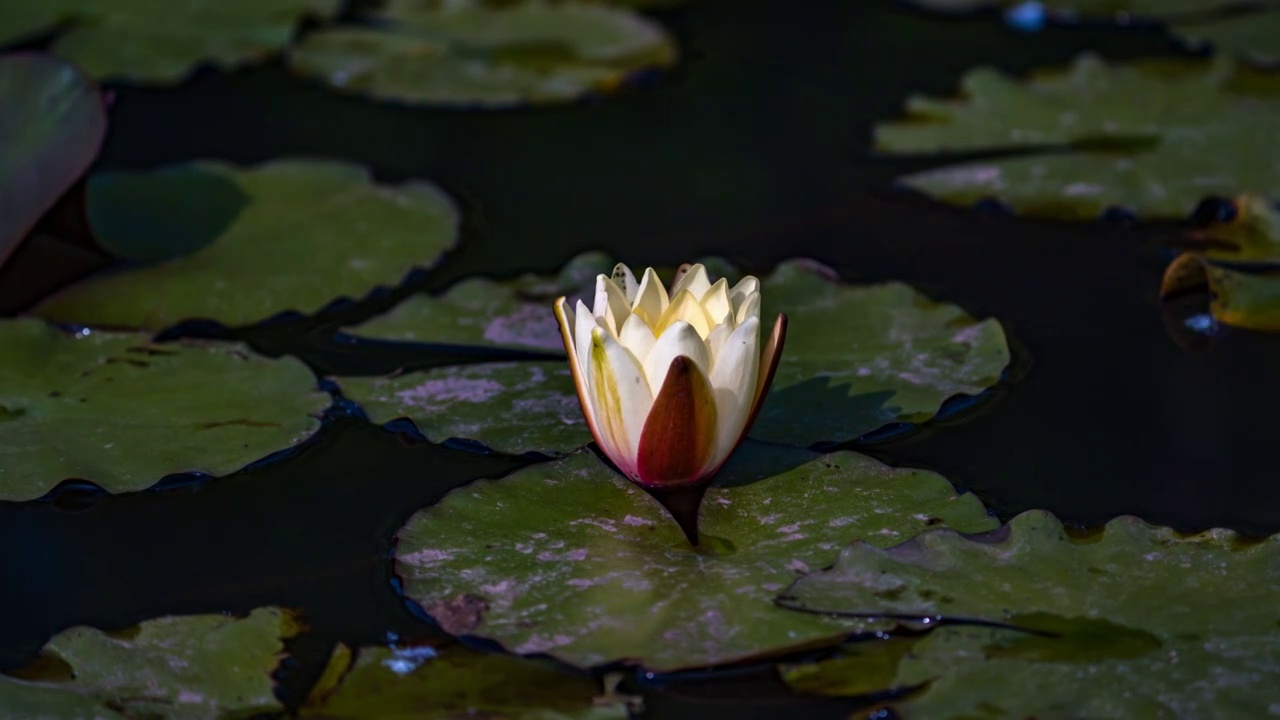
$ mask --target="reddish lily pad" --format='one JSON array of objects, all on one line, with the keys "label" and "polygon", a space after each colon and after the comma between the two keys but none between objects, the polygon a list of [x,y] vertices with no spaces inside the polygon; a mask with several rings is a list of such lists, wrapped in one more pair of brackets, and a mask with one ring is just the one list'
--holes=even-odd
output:
[{"label": "reddish lily pad", "polygon": [[4,263],[35,224],[86,171],[97,155],[105,135],[107,119],[102,99],[96,85],[70,64],[55,57],[32,54],[0,55],[0,138],[4,138],[0,151],[0,266]]}]

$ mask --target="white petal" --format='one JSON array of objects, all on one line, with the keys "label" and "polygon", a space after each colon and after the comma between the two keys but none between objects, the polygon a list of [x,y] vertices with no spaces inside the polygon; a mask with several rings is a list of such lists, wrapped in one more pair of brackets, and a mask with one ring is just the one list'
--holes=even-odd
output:
[{"label": "white petal", "polygon": [[[578,300],[575,314],[574,337],[574,343],[578,366],[584,381],[589,383],[588,362],[590,351],[592,330],[598,326],[598,322],[582,300]],[[588,399],[592,396],[588,394]]]},{"label": "white petal", "polygon": [[708,463],[708,469],[718,467],[733,449],[740,437],[754,398],[759,364],[759,318],[752,317],[737,328],[725,342],[718,355],[710,379],[716,401],[717,433],[716,449]]},{"label": "white petal", "polygon": [[593,313],[605,328],[610,331],[613,336],[617,337],[622,324],[630,313],[629,306],[622,290],[607,276],[599,274],[596,279],[596,289],[593,309]]},{"label": "white petal", "polygon": [[591,333],[590,371],[595,417],[605,446],[601,449],[626,473],[634,477],[639,440],[645,421],[653,403],[652,394],[643,370],[630,351],[623,347],[600,327]]},{"label": "white petal", "polygon": [[728,285],[725,279],[721,278],[701,296],[701,303],[705,312],[713,324],[721,324],[725,319],[733,316],[733,309],[728,291]]},{"label": "white petal", "polygon": [[735,315],[746,301],[750,295],[758,295],[760,291],[760,284],[757,278],[753,276],[744,276],[729,292],[730,298]]},{"label": "white petal", "polygon": [[688,290],[696,298],[700,300],[711,286],[708,274],[704,265],[698,263],[690,266],[674,281],[670,293],[672,297],[679,295],[681,291]]},{"label": "white petal", "polygon": [[706,344],[693,326],[683,321],[675,321],[659,337],[644,362],[644,370],[655,393],[660,391],[672,361],[679,355],[683,355],[693,360],[705,374],[709,375],[710,355]]},{"label": "white petal", "polygon": [[758,321],[760,317],[760,295],[757,293],[748,296],[740,307],[737,308],[735,321],[740,325],[744,323],[749,318],[754,318]]},{"label": "white petal", "polygon": [[656,342],[656,338],[649,326],[637,315],[631,315],[624,323],[619,336],[619,342],[633,354],[637,360],[643,365]]},{"label": "white petal", "polygon": [[631,308],[632,312],[641,316],[644,321],[654,328],[669,304],[669,298],[665,288],[653,269],[647,268],[644,275]]},{"label": "white petal", "polygon": [[612,271],[612,279],[619,287],[623,292],[629,307],[634,301],[638,292],[638,284],[634,275],[629,267],[622,263],[617,263]]},{"label": "white petal", "polygon": [[730,317],[727,322],[714,327],[705,341],[708,347],[711,365],[713,371],[720,353],[725,341],[731,336],[737,326]]},{"label": "white petal", "polygon": [[[595,427],[594,415],[591,405],[589,379],[587,369],[583,364],[578,349],[580,345],[576,338],[577,330],[577,319],[580,315],[572,310],[564,297],[559,297],[555,302],[556,313],[562,335],[566,340],[568,360],[583,414],[590,429]],[[579,305],[585,308],[579,300]]]}]

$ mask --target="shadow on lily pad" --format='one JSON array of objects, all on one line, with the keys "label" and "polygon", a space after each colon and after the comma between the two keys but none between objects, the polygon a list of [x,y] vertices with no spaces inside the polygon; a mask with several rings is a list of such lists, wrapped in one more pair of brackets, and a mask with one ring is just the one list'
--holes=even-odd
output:
[{"label": "shadow on lily pad", "polygon": [[86,212],[96,238],[103,247],[123,259],[143,263],[164,261],[192,254],[210,245],[228,230],[249,204],[252,199],[229,178],[189,164],[166,173],[165,183],[157,183],[148,175],[122,173],[101,175],[90,178],[86,201]]},{"label": "shadow on lily pad", "polygon": [[899,419],[903,409],[888,402],[896,395],[893,389],[854,393],[852,383],[839,382],[828,376],[819,375],[789,386],[772,388],[751,431],[751,435],[772,440],[797,442],[814,437],[821,437],[823,432],[835,428],[843,429],[839,434],[855,438]]}]

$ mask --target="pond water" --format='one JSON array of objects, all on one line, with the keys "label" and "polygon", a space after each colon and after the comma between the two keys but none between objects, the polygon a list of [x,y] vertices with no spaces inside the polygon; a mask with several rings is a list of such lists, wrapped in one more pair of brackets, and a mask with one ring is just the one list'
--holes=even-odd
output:
[{"label": "pond water", "polygon": [[[266,355],[297,354],[320,373],[371,374],[457,362],[456,354],[332,340],[333,329],[385,309],[413,291],[444,289],[463,276],[553,272],[576,253],[598,247],[631,264],[669,264],[718,253],[759,274],[789,256],[817,257],[852,282],[900,279],[977,317],[998,317],[1013,344],[1014,360],[1003,382],[981,397],[951,401],[940,418],[921,426],[894,428],[848,445],[892,464],[934,469],[1006,518],[1039,507],[1084,528],[1126,513],[1188,532],[1223,526],[1256,536],[1280,531],[1280,489],[1271,481],[1270,416],[1280,402],[1280,337],[1224,328],[1184,348],[1166,329],[1196,315],[1200,296],[1171,309],[1156,297],[1178,225],[1040,221],[950,207],[890,186],[895,175],[939,161],[874,157],[868,151],[873,122],[896,116],[910,91],[947,95],[964,69],[986,62],[1015,73],[1065,62],[1086,48],[1113,59],[1177,54],[1157,29],[1088,26],[1022,34],[988,18],[946,19],[883,2],[820,0],[798,3],[693,0],[655,14],[674,34],[684,54],[678,68],[606,100],[486,114],[402,108],[339,95],[290,76],[279,64],[228,73],[203,71],[176,89],[113,88],[112,129],[98,168],[137,169],[208,157],[250,164],[285,155],[315,155],[368,164],[380,181],[430,177],[460,199],[466,220],[462,245],[439,269],[319,321],[295,318],[233,333],[193,324],[172,333],[245,338]],[[121,628],[158,615],[248,610],[263,605],[299,606],[313,627],[281,675],[288,694],[318,675],[331,643],[372,644],[389,638],[442,635],[397,593],[390,560],[393,534],[412,513],[472,478],[501,476],[531,461],[424,443],[410,433],[380,428],[337,410],[316,439],[287,455],[212,483],[174,481],[169,489],[105,498],[66,493],[48,502],[0,505],[0,670],[19,667],[55,633],[76,623]],[[653,717],[848,717],[867,701],[794,697],[765,665],[630,684]]]}]

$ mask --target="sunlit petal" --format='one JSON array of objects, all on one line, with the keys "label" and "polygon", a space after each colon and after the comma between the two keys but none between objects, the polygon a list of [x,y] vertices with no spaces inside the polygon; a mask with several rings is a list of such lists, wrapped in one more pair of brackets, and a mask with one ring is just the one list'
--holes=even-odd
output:
[{"label": "sunlit petal", "polygon": [[632,304],[632,312],[640,316],[658,335],[657,325],[659,320],[670,304],[666,289],[652,268],[647,268]]},{"label": "sunlit petal", "polygon": [[645,421],[653,402],[653,397],[643,370],[630,351],[623,347],[602,328],[597,328],[591,333],[590,376],[593,408],[604,444],[603,451],[628,475],[635,477],[634,460]]},{"label": "sunlit petal", "polygon": [[633,353],[638,362],[643,365],[657,340],[651,329],[639,316],[630,315],[624,323],[619,336],[619,342]]},{"label": "sunlit petal", "polygon": [[657,340],[644,362],[643,367],[651,387],[659,387],[664,379],[673,359],[679,356],[686,356],[696,363],[705,374],[711,363],[709,349],[697,332],[689,323],[678,321],[670,326]]},{"label": "sunlit petal", "polygon": [[677,278],[673,283],[670,293],[672,299],[684,291],[688,291],[697,299],[701,299],[712,286],[705,266],[699,263],[686,266],[683,273],[678,273]]},{"label": "sunlit petal", "polygon": [[613,281],[623,292],[629,307],[634,301],[637,295],[639,287],[636,279],[630,268],[626,265],[622,263],[617,263],[613,269],[611,276]]},{"label": "sunlit petal", "polygon": [[706,338],[709,334],[713,323],[698,300],[693,294],[686,290],[675,296],[654,327],[654,333],[660,336],[674,323],[680,321],[690,324],[696,329],[700,338]]},{"label": "sunlit petal", "polygon": [[737,445],[748,419],[747,412],[754,401],[758,379],[760,322],[757,318],[750,318],[735,330],[718,353],[710,378],[714,391],[717,409],[716,453],[708,459],[707,472],[713,472],[722,464]]}]

